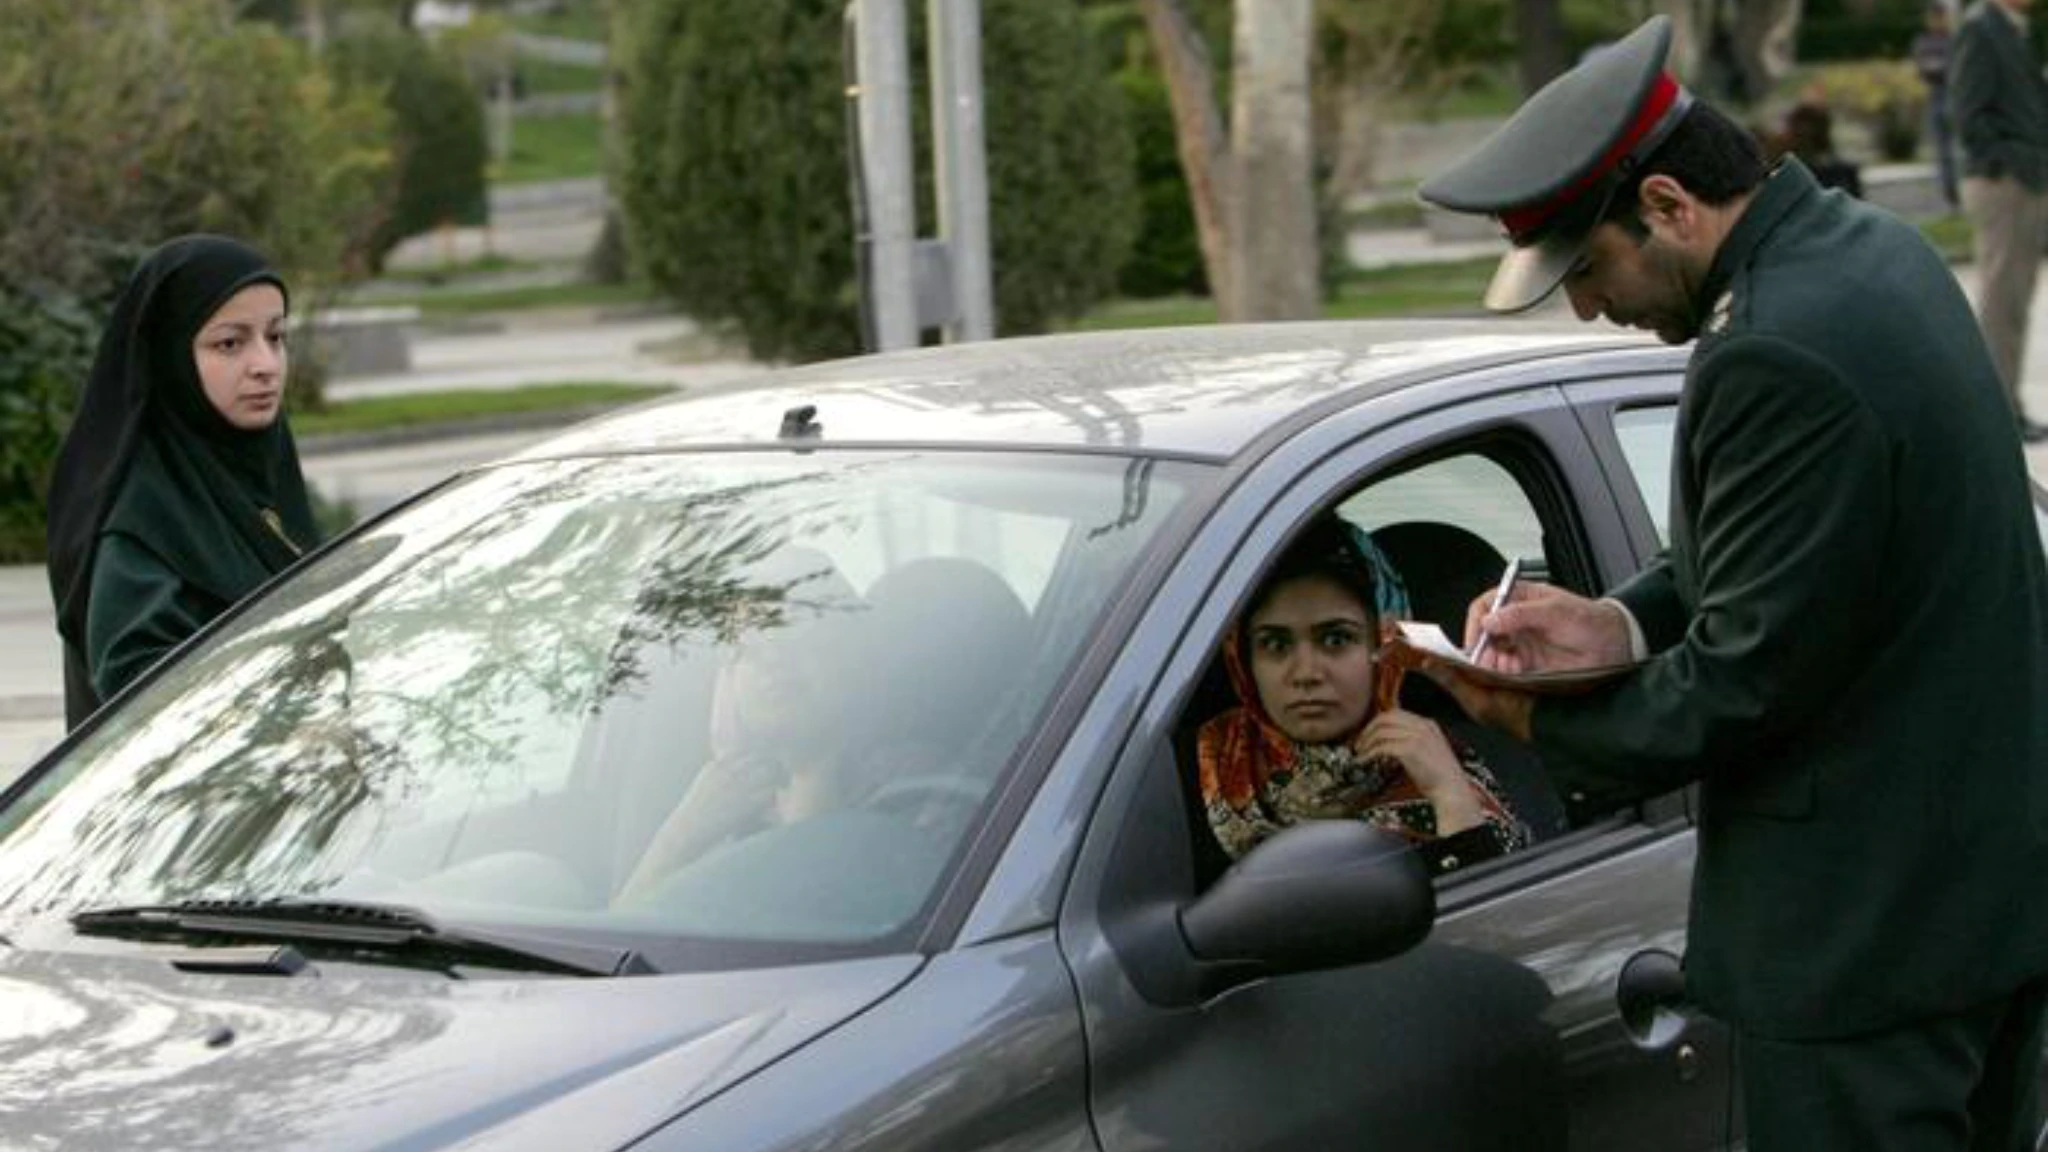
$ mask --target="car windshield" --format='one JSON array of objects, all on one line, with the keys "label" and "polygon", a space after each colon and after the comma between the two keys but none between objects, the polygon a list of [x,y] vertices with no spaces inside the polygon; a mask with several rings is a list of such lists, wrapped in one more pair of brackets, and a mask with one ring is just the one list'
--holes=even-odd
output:
[{"label": "car windshield", "polygon": [[1197,465],[1098,456],[967,452],[740,452],[543,461],[488,469],[335,547],[165,670],[0,812],[0,898],[17,941],[81,909],[210,899],[325,898],[404,905],[448,922],[611,935],[670,949],[665,968],[758,953],[764,962],[902,946],[918,928],[984,807],[1157,528],[1208,470]]}]

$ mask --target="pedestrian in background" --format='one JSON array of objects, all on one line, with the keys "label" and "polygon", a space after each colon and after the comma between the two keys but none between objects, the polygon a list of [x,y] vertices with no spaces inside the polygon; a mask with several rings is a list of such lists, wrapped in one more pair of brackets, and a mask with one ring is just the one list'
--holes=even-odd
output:
[{"label": "pedestrian in background", "polygon": [[1951,16],[1947,0],[1932,0],[1925,9],[1923,28],[1914,38],[1909,52],[1916,70],[1926,88],[1928,137],[1935,160],[1939,184],[1945,203],[1952,212],[1960,206],[1952,125],[1948,107],[1947,78],[1951,48]]},{"label": "pedestrian in background", "polygon": [[295,445],[281,411],[286,375],[287,293],[282,278],[257,251],[234,239],[196,234],[169,241],[143,260],[130,277],[104,330],[77,414],[58,455],[48,504],[49,574],[65,656],[66,718],[72,728],[165,654],[315,544],[316,532]]},{"label": "pedestrian in background", "polygon": [[1859,199],[1863,194],[1859,165],[1847,160],[1836,151],[1832,135],[1832,116],[1824,87],[1816,83],[1809,86],[1798,101],[1786,114],[1782,131],[1778,134],[1770,151],[1773,158],[1784,155],[1796,155],[1823,187],[1839,189]]},{"label": "pedestrian in background", "polygon": [[2043,77],[2041,60],[2031,43],[2026,12],[2033,0],[1981,0],[1968,11],[1955,38],[1949,78],[1949,108],[1962,144],[1964,177],[1961,190],[1964,209],[1974,228],[1974,256],[1980,279],[1976,311],[2023,438],[2030,443],[2048,441],[2048,429],[2027,416],[2020,393],[2032,298],[2048,232],[2048,80]]},{"label": "pedestrian in background", "polygon": [[1607,686],[1576,696],[1539,696],[1487,688],[1445,666],[1430,670],[1472,716],[1528,741],[1561,776],[1647,795],[1698,782],[1697,844],[1685,976],[1691,999],[1735,1030],[1749,1147],[1765,1152],[1891,1149],[2033,1151],[2048,970],[2048,594],[2048,577],[2024,460],[1999,378],[1954,275],[1916,229],[1859,201],[1826,193],[1794,157],[1766,170],[1750,133],[1686,92],[1665,69],[1671,24],[1660,15],[1613,51],[1539,90],[1486,144],[1420,189],[1442,207],[1497,216],[1514,242],[1487,293],[1493,308],[1527,308],[1562,285],[1578,317],[1652,329],[1667,343],[1695,342],[1677,412],[1667,552],[1603,600],[1527,583],[1497,612],[1482,593],[1468,613],[1467,642],[1490,637],[1482,664],[1514,672],[1642,663]]}]

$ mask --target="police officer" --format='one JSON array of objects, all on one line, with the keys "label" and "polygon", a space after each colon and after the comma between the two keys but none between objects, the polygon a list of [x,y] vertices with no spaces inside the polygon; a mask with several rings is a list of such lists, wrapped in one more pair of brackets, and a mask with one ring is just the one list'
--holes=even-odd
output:
[{"label": "police officer", "polygon": [[1562,286],[1578,316],[1649,329],[1672,344],[1696,339],[1679,408],[1667,554],[1602,600],[1529,585],[1497,612],[1475,598],[1466,638],[1491,637],[1485,662],[1511,671],[1643,659],[1638,671],[1593,694],[1541,697],[1484,688],[1445,668],[1432,671],[1474,716],[1517,735],[1589,782],[1654,791],[1697,780],[1701,797],[1687,973],[1690,995],[1737,1031],[1750,1145],[1758,1149],[2033,1149],[2048,961],[2048,577],[2019,441],[1999,378],[1955,278],[1916,232],[1885,213],[1820,187],[1795,158],[1766,171],[1750,133],[1687,93],[1665,69],[1670,24],[1659,16],[1537,93],[1489,140],[1420,190],[1442,207],[1497,217],[1512,244],[1485,296],[1494,309],[1526,309]]}]

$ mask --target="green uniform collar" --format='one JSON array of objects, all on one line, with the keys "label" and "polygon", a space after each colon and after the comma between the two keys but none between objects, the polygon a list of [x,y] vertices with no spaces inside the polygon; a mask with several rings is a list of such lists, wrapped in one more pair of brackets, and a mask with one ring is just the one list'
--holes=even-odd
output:
[{"label": "green uniform collar", "polygon": [[1809,171],[1795,158],[1788,157],[1779,163],[1754,192],[1751,200],[1717,250],[1707,274],[1693,300],[1695,332],[1702,331],[1716,302],[1721,298],[1738,271],[1793,209],[1821,190]]}]

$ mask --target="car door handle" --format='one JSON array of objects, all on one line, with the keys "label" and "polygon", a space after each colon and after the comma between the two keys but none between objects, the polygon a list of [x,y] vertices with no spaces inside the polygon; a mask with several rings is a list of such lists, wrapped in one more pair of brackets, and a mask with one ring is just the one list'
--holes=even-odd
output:
[{"label": "car door handle", "polygon": [[1689,1027],[1693,1006],[1686,996],[1681,957],[1662,949],[1646,949],[1631,956],[1622,967],[1616,982],[1616,1001],[1620,1016],[1633,1044],[1644,1050],[1657,1051],[1670,1047],[1682,1037]]}]

